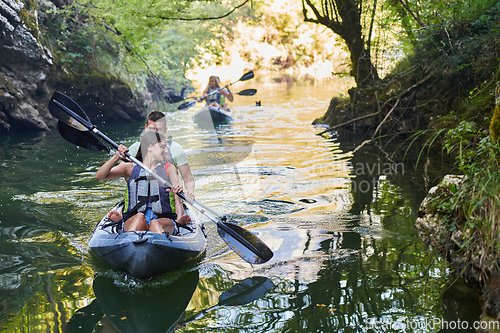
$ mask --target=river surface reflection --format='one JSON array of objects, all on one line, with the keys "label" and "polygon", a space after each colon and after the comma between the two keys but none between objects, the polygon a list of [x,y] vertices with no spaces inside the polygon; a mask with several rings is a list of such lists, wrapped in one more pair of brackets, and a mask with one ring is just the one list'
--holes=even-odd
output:
[{"label": "river surface reflection", "polygon": [[[321,130],[309,124],[324,113],[332,95],[345,92],[341,82],[299,82],[291,80],[256,80],[236,84],[234,89],[258,88],[258,94],[252,97],[238,97],[232,105],[236,116],[234,122],[213,130],[201,128],[192,122],[192,116],[202,105],[187,110],[167,113],[169,132],[185,149],[196,180],[196,199],[223,214],[230,214],[234,222],[255,233],[274,251],[274,257],[267,264],[251,266],[232,253],[217,235],[216,227],[207,220],[208,254],[197,266],[186,271],[168,273],[148,282],[135,281],[102,265],[89,255],[86,243],[97,221],[123,196],[124,182],[120,180],[101,182],[94,179],[94,173],[108,156],[75,147],[60,137],[56,130],[46,133],[3,136],[0,160],[0,329],[6,332],[70,332],[79,315],[101,310],[110,321],[92,321],[88,332],[108,332],[119,329],[123,332],[153,332],[157,331],[200,332],[357,332],[417,331],[417,326],[435,318],[473,322],[479,318],[480,308],[474,294],[458,282],[446,263],[422,242],[413,226],[416,211],[429,186],[427,178],[415,172],[414,162],[392,162],[384,151],[394,148],[367,145],[355,153],[352,138],[320,137],[315,134]],[[273,287],[249,303],[220,305],[220,296],[250,277],[266,277]],[[119,143],[130,145],[139,137],[142,123],[118,125],[98,124],[99,129]],[[157,326],[120,326],[128,319],[163,316],[166,321]],[[116,295],[105,296],[114,287],[134,290],[131,304]],[[168,303],[180,302],[175,311],[155,301],[141,302],[153,295]],[[169,315],[185,321],[181,324],[165,325]],[[116,314],[106,312],[106,305],[123,306]],[[425,331],[440,332],[439,326],[427,326]]]}]

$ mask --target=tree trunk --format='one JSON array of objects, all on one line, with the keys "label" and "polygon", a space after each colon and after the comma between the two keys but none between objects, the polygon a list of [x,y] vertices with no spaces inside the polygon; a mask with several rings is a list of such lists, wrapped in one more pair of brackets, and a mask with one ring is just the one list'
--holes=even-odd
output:
[{"label": "tree trunk", "polygon": [[358,35],[356,36],[346,36],[344,39],[350,52],[351,66],[351,70],[350,75],[354,77],[356,83],[359,88],[370,85],[375,81],[379,79],[378,73],[376,69],[371,62],[370,51],[365,48],[365,43],[363,39]]},{"label": "tree trunk", "polygon": [[[351,74],[355,79],[358,88],[370,85],[379,78],[376,68],[373,66],[370,55],[370,49],[363,37],[361,22],[361,14],[362,0],[321,0],[322,13],[320,13],[311,0],[303,0],[302,4],[304,17],[304,21],[324,25],[343,38],[350,52],[351,66]],[[310,18],[307,13],[308,9],[312,10],[316,18]]]}]

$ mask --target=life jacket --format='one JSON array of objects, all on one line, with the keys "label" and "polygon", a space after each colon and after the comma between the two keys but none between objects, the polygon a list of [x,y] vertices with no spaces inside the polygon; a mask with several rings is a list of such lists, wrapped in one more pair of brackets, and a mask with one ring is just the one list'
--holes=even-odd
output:
[{"label": "life jacket", "polygon": [[[176,220],[177,216],[175,208],[175,199],[174,195],[166,191],[167,187],[159,183],[154,177],[148,177],[145,171],[139,165],[134,165],[131,175],[127,182],[128,196],[125,205],[124,221],[138,212],[145,212],[149,202],[153,211],[159,218],[164,217]],[[154,170],[160,177],[170,182],[170,180],[163,164],[159,164]]]},{"label": "life jacket", "polygon": [[[219,104],[220,105],[224,104],[225,98],[224,96],[220,94],[220,90],[217,89],[219,88],[214,89],[208,88],[208,90],[207,104],[214,103],[214,102]],[[217,92],[213,94],[209,94],[214,91],[218,91]]]}]

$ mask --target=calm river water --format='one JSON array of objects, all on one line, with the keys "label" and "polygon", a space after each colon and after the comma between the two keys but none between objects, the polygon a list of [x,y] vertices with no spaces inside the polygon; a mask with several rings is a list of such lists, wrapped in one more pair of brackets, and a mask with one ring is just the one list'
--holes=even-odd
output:
[{"label": "calm river water", "polygon": [[[200,128],[192,122],[192,116],[201,105],[182,111],[168,113],[169,132],[185,149],[196,180],[196,199],[223,214],[233,214],[235,222],[258,235],[275,252],[271,262],[251,267],[230,251],[218,236],[214,224],[206,222],[209,243],[206,256],[196,267],[162,275],[151,281],[135,281],[104,266],[89,254],[86,243],[97,221],[122,197],[125,184],[122,180],[100,182],[94,179],[95,172],[108,156],[77,148],[60,137],[57,131],[3,136],[0,154],[0,332],[166,332],[397,332],[437,332],[442,328],[436,321],[466,321],[470,328],[481,313],[477,298],[469,289],[461,284],[443,260],[421,242],[413,225],[418,207],[426,192],[426,178],[415,174],[414,162],[391,163],[384,152],[393,148],[367,145],[355,153],[353,138],[321,137],[316,135],[321,129],[309,124],[324,113],[332,96],[345,92],[345,85],[330,81],[321,83],[255,79],[234,85],[233,91],[257,87],[258,95],[251,97],[237,97],[233,105],[236,117],[233,123],[214,130]],[[117,142],[129,145],[137,140],[143,123],[115,125],[99,124],[99,128]],[[251,277],[266,277],[267,293],[231,293],[232,301],[220,296],[241,281]]]}]

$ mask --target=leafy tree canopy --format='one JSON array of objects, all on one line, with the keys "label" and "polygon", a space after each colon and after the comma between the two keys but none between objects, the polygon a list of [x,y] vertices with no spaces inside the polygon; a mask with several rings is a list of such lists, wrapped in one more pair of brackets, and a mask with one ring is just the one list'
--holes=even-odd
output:
[{"label": "leafy tree canopy", "polygon": [[[120,76],[138,87],[142,87],[151,76],[160,77],[168,84],[175,84],[178,78],[182,77],[186,69],[195,64],[205,50],[219,55],[223,49],[221,40],[235,9],[246,4],[248,0],[235,4],[228,2],[212,0],[200,1],[151,1],[145,2],[141,0],[102,0],[97,2],[85,0],[77,0],[64,8],[47,12],[45,16],[45,22],[53,51],[59,54],[62,63],[72,71],[82,73],[92,70],[108,71]],[[215,25],[211,19],[229,17],[224,21],[218,21]]]}]

